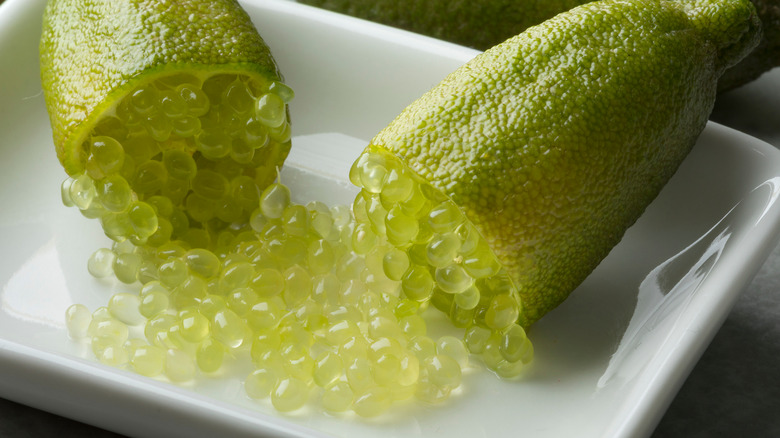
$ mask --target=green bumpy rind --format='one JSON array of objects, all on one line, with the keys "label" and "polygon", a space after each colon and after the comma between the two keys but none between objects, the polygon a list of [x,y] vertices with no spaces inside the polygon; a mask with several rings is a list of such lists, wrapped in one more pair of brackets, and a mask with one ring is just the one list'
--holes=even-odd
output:
[{"label": "green bumpy rind", "polygon": [[484,50],[502,42],[510,37],[557,14],[593,0],[298,0],[303,3],[389,25],[463,45]]},{"label": "green bumpy rind", "polygon": [[371,146],[388,149],[458,204],[482,234],[515,281],[522,299],[521,325],[527,326],[561,303],[603,259],[672,176],[703,130],[715,99],[718,76],[758,44],[760,24],[752,4],[746,0],[675,2],[652,0],[621,1],[607,0],[584,5],[538,25],[473,59],[411,105],[371,141]]},{"label": "green bumpy rind", "polygon": [[95,120],[144,76],[151,76],[165,72],[196,72],[203,69],[212,72],[256,74],[268,80],[283,81],[268,47],[258,33],[246,12],[233,0],[50,0],[45,10],[40,48],[40,60],[42,83],[58,158],[67,172],[72,175],[83,171],[83,157],[79,154],[80,146]]},{"label": "green bumpy rind", "polygon": [[[303,3],[377,22],[482,50],[492,47],[515,35],[560,13],[594,0],[297,0]],[[727,91],[750,82],[780,64],[780,0],[751,0],[756,8],[764,30],[763,38],[755,50],[736,65],[725,72],[719,81],[719,92]]]}]

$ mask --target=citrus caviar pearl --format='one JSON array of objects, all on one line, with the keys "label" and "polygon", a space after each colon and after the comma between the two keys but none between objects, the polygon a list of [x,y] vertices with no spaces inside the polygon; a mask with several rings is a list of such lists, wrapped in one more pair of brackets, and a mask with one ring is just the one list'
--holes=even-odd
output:
[{"label": "citrus caviar pearl", "polygon": [[446,399],[450,394],[451,392],[432,383],[425,377],[420,379],[415,394],[416,398],[421,401],[433,404],[434,403],[439,403]]},{"label": "citrus caviar pearl", "polygon": [[312,274],[324,274],[330,272],[333,268],[335,261],[335,256],[331,244],[326,241],[327,240],[320,239],[309,244],[307,255],[307,263]]},{"label": "citrus caviar pearl", "polygon": [[359,167],[358,172],[358,176],[364,188],[372,193],[379,193],[385,180],[387,174],[387,170],[380,162],[370,162],[370,161]]},{"label": "citrus caviar pearl", "polygon": [[87,336],[87,331],[90,325],[92,317],[88,309],[83,304],[75,304],[68,307],[65,320],[69,335],[74,339],[81,339]]},{"label": "citrus caviar pearl", "polygon": [[387,212],[381,204],[381,201],[375,196],[373,196],[367,200],[366,207],[366,214],[373,230],[379,234],[385,234],[386,230],[385,220],[387,215]]},{"label": "citrus caviar pearl", "polygon": [[468,350],[473,354],[478,354],[482,353],[491,335],[491,331],[478,325],[474,325],[468,328],[467,327],[464,337],[464,341]]},{"label": "citrus caviar pearl", "polygon": [[413,315],[406,316],[399,320],[399,326],[405,335],[409,337],[421,336],[426,334],[427,328],[425,321],[420,315],[415,314]]},{"label": "citrus caviar pearl", "polygon": [[151,318],[166,310],[169,306],[169,299],[168,294],[160,291],[152,291],[142,297],[141,302],[139,305],[139,313],[146,318]]},{"label": "citrus caviar pearl", "polygon": [[150,345],[143,345],[133,349],[130,355],[129,363],[137,373],[145,376],[152,377],[159,375],[163,372],[166,354],[164,350],[158,347]]},{"label": "citrus caviar pearl", "polygon": [[112,267],[115,255],[112,251],[106,248],[101,248],[94,252],[88,261],[88,270],[91,275],[100,278],[110,275],[113,271]]},{"label": "citrus caviar pearl", "polygon": [[528,339],[524,330],[520,325],[513,325],[503,334],[499,347],[499,351],[505,360],[512,363],[520,361],[525,364],[529,363],[533,356],[533,349],[532,345]]},{"label": "citrus caviar pearl", "polygon": [[66,178],[61,184],[61,199],[63,204],[67,207],[71,207],[75,205],[72,198],[71,199],[70,189],[72,185],[74,180],[71,178]]},{"label": "citrus caviar pearl", "polygon": [[203,249],[196,248],[189,251],[185,254],[184,259],[191,273],[198,275],[206,280],[214,277],[219,273],[220,265],[219,259],[210,251]]},{"label": "citrus caviar pearl", "polygon": [[392,400],[391,392],[386,387],[377,386],[365,390],[357,394],[353,403],[352,407],[355,413],[363,417],[374,417],[386,411]]},{"label": "citrus caviar pearl", "polygon": [[316,361],[313,376],[315,384],[325,388],[338,378],[342,374],[343,370],[342,362],[338,355],[332,352],[326,352],[319,356]]},{"label": "citrus caviar pearl", "polygon": [[397,379],[397,383],[403,387],[412,387],[418,380],[420,371],[419,368],[419,359],[414,355],[410,353],[404,353],[400,361],[400,367]]},{"label": "citrus caviar pearl", "polygon": [[480,294],[479,290],[475,285],[471,284],[464,290],[456,295],[455,294],[454,301],[458,307],[465,310],[470,310],[476,308],[480,301],[481,294]]},{"label": "citrus caviar pearl", "polygon": [[113,316],[123,323],[130,325],[138,325],[145,322],[145,318],[139,312],[140,299],[138,295],[127,293],[119,293],[112,296],[107,307]]},{"label": "citrus caviar pearl", "polygon": [[211,319],[211,328],[215,339],[229,347],[236,348],[242,345],[249,335],[249,330],[244,321],[232,311],[228,309],[223,309],[218,311]]},{"label": "citrus caviar pearl", "polygon": [[261,96],[256,102],[255,113],[258,121],[269,127],[275,128],[281,126],[285,120],[285,103],[278,95],[268,93]]},{"label": "citrus caviar pearl", "polygon": [[120,143],[115,138],[104,136],[96,136],[92,138],[90,145],[90,155],[87,160],[87,167],[93,167],[91,177],[98,179],[103,177],[103,176],[119,172],[124,164],[124,152]]},{"label": "citrus caviar pearl", "polygon": [[389,210],[385,219],[385,230],[389,242],[395,245],[403,246],[413,241],[419,232],[419,225],[416,219],[404,213],[398,205]]},{"label": "citrus caviar pearl", "polygon": [[111,175],[96,183],[96,197],[100,202],[103,207],[112,212],[120,212],[126,209],[130,204],[132,196],[132,192],[129,185],[125,179],[118,175]]},{"label": "citrus caviar pearl", "polygon": [[349,384],[353,391],[362,391],[373,385],[373,379],[371,375],[371,366],[369,362],[365,357],[359,356],[353,358],[346,368],[346,376]]},{"label": "citrus caviar pearl", "polygon": [[393,280],[400,281],[410,266],[410,262],[407,254],[401,250],[395,249],[391,249],[383,256],[383,273],[389,278]]},{"label": "citrus caviar pearl", "polygon": [[119,280],[125,283],[134,283],[137,279],[137,273],[141,263],[141,259],[138,254],[130,253],[118,254],[114,259],[113,266],[114,273]]},{"label": "citrus caviar pearl", "polygon": [[251,264],[247,262],[239,262],[225,267],[222,272],[219,279],[219,287],[223,294],[225,294],[236,289],[248,286],[250,281],[255,276],[254,270]]},{"label": "citrus caviar pearl", "polygon": [[180,382],[191,380],[195,377],[196,370],[194,362],[190,356],[184,351],[171,348],[166,351],[164,366],[164,370],[165,374],[171,381]]},{"label": "citrus caviar pearl", "polygon": [[141,115],[151,114],[155,109],[155,102],[158,98],[158,94],[156,88],[152,86],[148,86],[144,87],[140,87],[131,94],[130,105],[131,110]]},{"label": "citrus caviar pearl", "polygon": [[453,233],[445,233],[447,234],[437,235],[431,240],[427,246],[427,250],[426,255],[428,263],[433,267],[440,268],[450,265],[457,255],[457,252],[460,246],[460,239]]},{"label": "citrus caviar pearl", "polygon": [[275,269],[269,268],[265,268],[258,271],[251,281],[250,286],[262,297],[270,297],[278,295],[283,291],[285,283],[281,272]]},{"label": "citrus caviar pearl", "polygon": [[415,354],[417,358],[421,361],[435,354],[436,352],[436,347],[434,342],[431,338],[424,336],[417,336],[411,339],[409,344],[409,348],[411,352]]},{"label": "citrus caviar pearl", "polygon": [[70,199],[73,204],[82,210],[86,210],[91,204],[96,195],[96,189],[93,181],[89,176],[82,174],[75,178],[70,185],[69,189]]},{"label": "citrus caviar pearl", "polygon": [[436,347],[437,353],[450,357],[456,361],[460,368],[465,368],[468,364],[468,359],[469,353],[464,342],[460,339],[450,336],[442,336],[436,343]]},{"label": "citrus caviar pearl", "polygon": [[176,91],[186,106],[188,113],[197,117],[204,115],[208,112],[209,103],[209,99],[201,89],[190,84],[185,83],[177,86]]},{"label": "citrus caviar pearl", "polygon": [[435,278],[437,286],[444,292],[454,294],[459,294],[465,291],[472,283],[472,279],[462,267],[456,264],[451,264],[444,267],[436,269]]},{"label": "citrus caviar pearl", "polygon": [[373,230],[371,228],[369,224],[361,223],[355,227],[352,236],[352,247],[355,252],[359,254],[366,254],[376,245],[377,237]]},{"label": "citrus caviar pearl", "polygon": [[389,209],[394,205],[402,202],[409,198],[413,191],[415,184],[407,174],[396,169],[391,169],[388,174],[384,185],[380,194],[380,198],[384,206]]},{"label": "citrus caviar pearl", "polygon": [[423,267],[418,265],[414,265],[407,271],[402,279],[402,289],[407,297],[413,300],[422,301],[429,299],[431,295],[435,283],[428,270]]},{"label": "citrus caviar pearl", "polygon": [[271,400],[274,407],[281,412],[289,412],[301,408],[309,398],[309,388],[307,384],[300,380],[292,377],[287,377],[278,381],[271,394]]},{"label": "citrus caviar pearl", "polygon": [[109,338],[114,340],[119,343],[122,343],[126,341],[128,337],[128,327],[123,323],[110,315],[110,314],[101,318],[94,313],[87,330],[86,335],[93,338]]},{"label": "citrus caviar pearl", "polygon": [[424,363],[429,381],[438,387],[446,390],[450,390],[459,386],[461,382],[461,370],[457,362],[452,358],[446,355],[438,354],[425,359]]},{"label": "citrus caviar pearl", "polygon": [[499,266],[493,255],[489,253],[489,249],[481,242],[477,244],[476,249],[469,254],[464,260],[463,265],[465,270],[474,278],[484,278],[497,274],[499,270]]},{"label": "citrus caviar pearl", "polygon": [[167,337],[169,332],[168,331],[171,327],[177,324],[177,320],[175,316],[165,313],[160,313],[149,319],[146,323],[144,329],[144,334],[147,340],[150,344],[157,345],[162,347],[166,346]]},{"label": "citrus caviar pearl", "polygon": [[148,193],[157,189],[166,182],[168,175],[167,171],[164,166],[160,161],[151,160],[144,162],[137,167],[132,186],[138,193]]},{"label": "citrus caviar pearl", "polygon": [[485,322],[489,327],[497,330],[507,328],[516,321],[519,315],[519,309],[516,302],[507,294],[494,296],[491,301],[486,314],[485,315]]},{"label": "citrus caviar pearl", "polygon": [[446,233],[452,231],[465,220],[465,218],[454,203],[448,200],[431,209],[431,210],[428,216],[428,222],[434,232],[441,233]]},{"label": "citrus caviar pearl", "polygon": [[116,339],[108,337],[92,337],[91,344],[93,352],[100,362],[107,365],[116,367],[124,365],[128,359],[128,355],[122,344],[122,342]]},{"label": "citrus caviar pearl", "polygon": [[496,374],[501,377],[510,379],[518,376],[526,369],[526,365],[523,361],[511,362],[504,360],[499,362],[495,369]]},{"label": "citrus caviar pearl", "polygon": [[203,372],[209,373],[216,372],[220,369],[223,363],[226,349],[223,344],[211,338],[206,337],[198,346],[196,352],[196,361],[198,368]]},{"label": "citrus caviar pearl", "polygon": [[283,346],[282,354],[285,360],[284,364],[284,368],[288,375],[307,383],[312,381],[313,377],[313,373],[315,365],[314,361],[308,353],[308,351],[300,351],[297,349],[298,345],[292,346],[288,344]]},{"label": "citrus caviar pearl", "polygon": [[158,268],[158,277],[161,283],[170,288],[176,287],[184,282],[188,276],[187,266],[181,259],[174,258],[160,264]]},{"label": "citrus caviar pearl", "polygon": [[189,342],[197,343],[205,339],[209,334],[210,329],[208,319],[193,308],[188,308],[179,312],[180,326],[180,333],[183,339]]},{"label": "citrus caviar pearl", "polygon": [[290,193],[288,188],[280,184],[276,183],[271,185],[264,190],[260,198],[260,207],[263,214],[270,219],[277,219],[281,217],[285,208],[290,204]]},{"label": "citrus caviar pearl", "polygon": [[350,386],[345,381],[336,381],[324,390],[321,400],[321,404],[326,411],[333,412],[343,412],[351,407],[354,397],[354,393]]},{"label": "citrus caviar pearl", "polygon": [[279,379],[277,373],[270,369],[265,368],[261,369],[257,369],[251,372],[244,382],[244,386],[245,390],[250,397],[256,399],[262,399],[269,396],[276,386]]},{"label": "citrus caviar pearl", "polygon": [[197,166],[191,155],[183,151],[177,150],[168,150],[163,153],[162,162],[169,176],[178,180],[187,181],[192,179],[195,175],[197,171]]}]

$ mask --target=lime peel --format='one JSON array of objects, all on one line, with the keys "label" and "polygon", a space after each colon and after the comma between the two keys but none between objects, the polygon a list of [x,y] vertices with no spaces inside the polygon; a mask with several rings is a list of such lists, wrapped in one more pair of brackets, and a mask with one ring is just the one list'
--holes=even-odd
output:
[{"label": "lime peel", "polygon": [[201,0],[171,1],[142,0],[128,1],[101,1],[54,0],[47,3],[40,46],[41,76],[58,156],[67,172],[72,175],[81,172],[80,162],[72,156],[101,112],[115,105],[117,100],[150,74],[175,71],[204,70],[219,71],[240,69],[276,81],[283,80],[267,47],[244,10],[233,0],[205,1]]},{"label": "lime peel", "polygon": [[[759,42],[760,26],[753,4],[746,0],[655,1],[641,0],[630,2],[608,0],[585,4],[537,25],[474,58],[410,105],[371,141],[365,153],[382,150],[396,157],[465,213],[512,279],[523,302],[518,322],[526,328],[557,306],[592,272],[660,191],[689,152],[706,123],[716,95],[717,81],[724,70],[747,54]],[[382,193],[382,181],[372,181],[363,187],[371,193]]]}]

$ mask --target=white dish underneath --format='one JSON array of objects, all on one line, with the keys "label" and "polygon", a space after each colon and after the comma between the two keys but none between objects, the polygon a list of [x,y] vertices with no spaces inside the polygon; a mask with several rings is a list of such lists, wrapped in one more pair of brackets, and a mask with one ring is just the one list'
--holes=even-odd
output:
[{"label": "white dish underneath", "polygon": [[[102,365],[91,359],[86,347],[67,339],[62,313],[72,303],[84,303],[92,309],[104,304],[118,286],[91,278],[84,267],[90,253],[107,243],[97,224],[60,205],[58,188],[64,174],[55,158],[38,79],[37,46],[43,0],[8,0],[0,9],[0,59],[15,61],[0,64],[0,146],[4,158],[0,181],[0,239],[4,256],[0,263],[0,396],[126,434],[160,436],[294,435],[468,437],[522,433],[537,437],[632,437],[648,435],[738,296],[775,244],[780,216],[777,197],[780,180],[780,154],[770,145],[711,123],[679,172],[614,251],[562,306],[543,319],[530,332],[538,357],[525,379],[508,383],[476,368],[467,372],[462,390],[440,407],[411,403],[377,420],[327,416],[313,409],[291,415],[279,415],[267,404],[247,399],[238,378],[205,379],[193,386],[175,386]],[[476,53],[472,50],[287,2],[253,0],[244,3],[272,49],[297,97],[291,108],[297,137],[283,179],[300,197],[350,203],[355,191],[346,181],[347,169],[365,143],[406,105]]]}]

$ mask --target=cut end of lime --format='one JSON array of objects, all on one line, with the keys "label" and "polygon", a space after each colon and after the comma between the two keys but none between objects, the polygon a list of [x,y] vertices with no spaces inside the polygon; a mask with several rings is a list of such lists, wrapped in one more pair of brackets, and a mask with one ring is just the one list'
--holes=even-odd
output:
[{"label": "cut end of lime", "polygon": [[487,366],[502,377],[517,376],[531,359],[533,350],[522,326],[517,324],[523,308],[516,286],[483,237],[455,203],[413,171],[391,152],[370,145],[353,165],[350,171],[350,181],[362,189],[353,203],[356,226],[353,245],[356,252],[365,252],[367,264],[379,288],[400,287],[403,296],[424,305],[431,304],[446,314],[454,325],[466,329],[465,339],[470,351],[481,356]]},{"label": "cut end of lime", "polygon": [[148,244],[156,248],[172,240],[182,240],[192,247],[214,248],[218,232],[234,224],[246,224],[258,201],[261,191],[273,182],[290,149],[290,128],[287,105],[293,96],[292,90],[281,82],[268,80],[256,75],[200,72],[195,74],[176,73],[159,76],[143,81],[128,92],[114,106],[103,111],[92,129],[75,142],[68,157],[82,170],[63,183],[63,200],[66,205],[75,205],[88,217],[100,219],[106,235],[118,242],[129,240],[137,245]]}]

